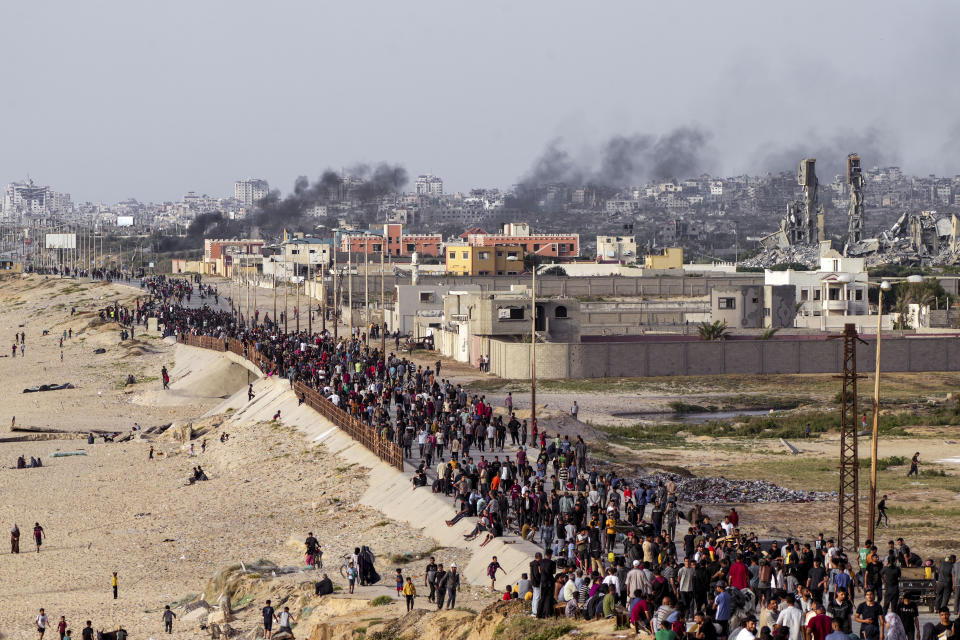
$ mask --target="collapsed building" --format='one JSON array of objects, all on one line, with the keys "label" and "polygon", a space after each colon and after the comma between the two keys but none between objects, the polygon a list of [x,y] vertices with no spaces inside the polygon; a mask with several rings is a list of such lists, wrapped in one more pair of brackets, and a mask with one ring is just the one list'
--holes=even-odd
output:
[{"label": "collapsed building", "polygon": [[[864,238],[864,182],[859,154],[850,153],[846,162],[846,182],[849,186],[848,226],[843,251],[844,257],[865,257],[868,265],[893,264],[928,266],[960,263],[960,248],[958,244],[958,221],[956,214],[939,217],[936,211],[908,212],[902,215],[892,227],[873,238]],[[769,267],[778,264],[794,262],[813,266],[831,246],[825,235],[823,209],[818,200],[818,183],[815,170],[815,158],[805,158],[799,163],[798,184],[803,187],[804,197],[788,204],[786,215],[781,220],[778,230],[760,239],[761,252],[756,256],[743,262],[744,266]]]},{"label": "collapsed building", "polygon": [[787,213],[781,220],[779,230],[761,239],[760,244],[765,249],[784,249],[791,246],[819,244],[825,240],[823,207],[819,204],[818,193],[819,184],[817,179],[815,167],[816,159],[806,158],[800,161],[797,183],[803,187],[804,196],[803,200],[796,200],[788,204]]}]

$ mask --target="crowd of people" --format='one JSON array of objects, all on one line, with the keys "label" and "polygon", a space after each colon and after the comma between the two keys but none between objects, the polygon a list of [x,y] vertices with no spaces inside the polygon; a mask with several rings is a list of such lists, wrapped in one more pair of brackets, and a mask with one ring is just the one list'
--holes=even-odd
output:
[{"label": "crowd of people", "polygon": [[[830,540],[765,542],[742,530],[735,509],[715,525],[698,504],[682,510],[672,481],[645,485],[592,466],[583,438],[548,434],[535,423],[516,418],[510,396],[502,409],[440,376],[441,362],[432,368],[382,350],[359,331],[337,340],[328,332],[284,332],[266,315],[262,322],[246,323],[236,314],[207,306],[187,307],[193,283],[156,276],[141,281],[153,296],[132,309],[117,309],[120,321],[138,324],[155,315],[170,336],[201,335],[242,342],[245,354],[267,374],[306,384],[401,447],[414,468],[413,490],[430,490],[453,501],[452,526],[464,518],[476,519],[467,540],[483,537],[480,547],[503,535],[517,536],[542,547],[528,569],[503,595],[530,600],[531,614],[614,618],[657,633],[658,640],[670,640],[670,633],[696,640],[775,638],[779,640],[836,640],[857,631],[864,640],[912,640],[921,630],[913,594],[899,592],[900,569],[921,562],[900,539],[881,550],[869,543],[850,557]],[[431,601],[449,602],[447,573],[435,565],[426,569]],[[924,640],[929,640],[954,624],[943,610],[951,593],[937,600],[942,622],[924,625]],[[930,568],[936,580],[960,591],[960,567],[955,577],[951,567]],[[489,577],[494,585],[499,565],[494,558]],[[677,528],[684,520],[688,529],[677,538]],[[397,583],[398,591],[405,596],[405,583]]]}]

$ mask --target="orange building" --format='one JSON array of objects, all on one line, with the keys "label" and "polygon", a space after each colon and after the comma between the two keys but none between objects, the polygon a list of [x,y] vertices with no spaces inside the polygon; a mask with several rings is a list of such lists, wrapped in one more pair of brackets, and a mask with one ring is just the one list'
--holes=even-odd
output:
[{"label": "orange building", "polygon": [[579,234],[532,234],[529,225],[521,223],[512,223],[504,225],[502,232],[497,234],[489,234],[481,230],[473,233],[467,232],[465,239],[468,244],[476,246],[520,245],[526,253],[532,253],[540,256],[562,258],[579,258]]},{"label": "orange building", "polygon": [[385,240],[387,255],[408,257],[416,252],[422,256],[441,256],[443,240],[441,234],[404,234],[402,224],[384,224],[382,233],[378,230],[355,234],[345,234],[341,237],[340,251],[364,254],[381,253]]}]

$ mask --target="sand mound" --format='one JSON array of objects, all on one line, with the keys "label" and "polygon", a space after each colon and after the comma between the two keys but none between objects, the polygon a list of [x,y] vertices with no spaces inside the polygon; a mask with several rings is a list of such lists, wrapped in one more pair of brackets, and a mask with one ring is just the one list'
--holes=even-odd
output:
[{"label": "sand mound", "polygon": [[163,390],[159,382],[155,384],[153,389],[139,393],[133,398],[133,402],[144,405],[157,406],[173,406],[181,404],[190,399],[226,399],[256,379],[246,368],[228,360],[215,352],[207,352],[178,345],[175,357],[177,362],[170,372],[171,381],[169,390]]}]

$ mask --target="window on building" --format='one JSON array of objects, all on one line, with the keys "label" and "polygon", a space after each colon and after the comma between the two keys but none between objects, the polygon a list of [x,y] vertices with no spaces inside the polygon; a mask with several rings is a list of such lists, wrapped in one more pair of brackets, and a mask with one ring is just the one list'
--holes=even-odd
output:
[{"label": "window on building", "polygon": [[833,266],[833,270],[834,272],[838,271],[838,260],[833,260],[832,262]]},{"label": "window on building", "polygon": [[815,289],[813,293],[814,293],[814,297],[812,298],[816,301],[819,301],[821,298],[821,292],[819,289]]},{"label": "window on building", "polygon": [[504,272],[502,271],[497,271],[497,275],[499,276],[504,275]]},{"label": "window on building", "polygon": [[765,317],[769,317],[771,315],[771,311],[770,308],[764,308],[764,315]]},{"label": "window on building", "polygon": [[828,292],[829,300],[835,301],[840,299],[840,289],[836,287],[829,287]]},{"label": "window on building", "polygon": [[858,301],[862,301],[863,297],[863,290],[858,288],[855,292],[855,300]]},{"label": "window on building", "polygon": [[373,249],[371,249],[375,252],[379,252],[378,253],[382,251],[382,244],[376,244],[372,245]]},{"label": "window on building", "polygon": [[478,258],[481,260],[486,260],[490,259],[490,252],[486,251],[487,252],[479,252],[479,254]]},{"label": "window on building", "polygon": [[408,252],[412,253],[412,252],[416,251],[416,247],[415,243],[407,243],[406,247]]},{"label": "window on building", "polygon": [[497,257],[503,257],[504,254],[503,251],[496,251]]},{"label": "window on building", "polygon": [[420,292],[419,296],[420,302],[432,302],[434,298],[433,292]]},{"label": "window on building", "polygon": [[536,243],[533,246],[533,248],[534,252],[539,251],[541,247],[541,245]]},{"label": "window on building", "polygon": [[718,309],[736,309],[736,298],[730,297],[723,297],[718,299]]},{"label": "window on building", "polygon": [[757,304],[759,303],[759,299],[755,297],[753,298],[752,299],[752,304]]},{"label": "window on building", "polygon": [[462,258],[464,259],[468,259],[469,257],[469,253],[465,251],[463,252],[462,253]]},{"label": "window on building", "polygon": [[555,318],[567,318],[568,316],[567,308],[561,305],[556,307],[555,312]]},{"label": "window on building", "polygon": [[483,276],[487,276],[491,275],[490,271],[484,270],[480,270],[478,273],[478,275]]},{"label": "window on building", "polygon": [[508,258],[513,257],[518,257],[518,256],[517,252],[513,251],[511,251],[507,253],[507,256]]},{"label": "window on building", "polygon": [[800,293],[800,300],[803,301],[807,301],[809,298],[809,294],[808,290],[804,289],[802,289]]},{"label": "window on building", "polygon": [[524,307],[508,306],[510,307],[498,307],[498,320],[524,320]]}]

